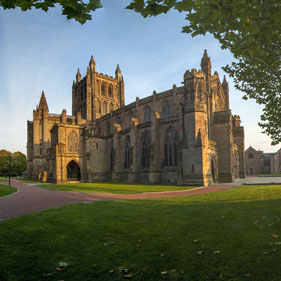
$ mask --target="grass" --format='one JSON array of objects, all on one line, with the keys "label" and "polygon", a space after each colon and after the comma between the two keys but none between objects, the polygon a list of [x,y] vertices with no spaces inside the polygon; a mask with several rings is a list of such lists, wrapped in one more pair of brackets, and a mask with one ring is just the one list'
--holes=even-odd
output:
[{"label": "grass", "polygon": [[191,189],[196,188],[193,186],[183,186],[161,185],[150,185],[136,184],[100,183],[78,183],[76,184],[64,184],[40,185],[40,187],[55,190],[60,190],[77,192],[98,193],[103,193],[126,194],[133,194],[147,192],[173,191]]},{"label": "grass", "polygon": [[41,182],[27,179],[19,179],[19,181],[26,183],[32,183],[37,184],[35,183],[39,184]]},{"label": "grass", "polygon": [[0,177],[0,182],[6,182],[8,180],[6,178],[2,177]]},{"label": "grass", "polygon": [[102,201],[86,204],[69,205],[32,214],[0,222],[0,281],[33,280],[49,281],[54,280],[91,280],[110,281],[125,280],[125,275],[133,275],[132,280],[142,281],[169,280],[185,281],[228,280],[261,280],[280,281],[281,271],[280,263],[281,255],[281,186],[243,186],[219,192],[189,197],[123,201]]},{"label": "grass", "polygon": [[[17,191],[17,189],[13,187],[9,186],[11,187],[5,185],[1,185],[0,183],[0,197],[6,196],[11,194]],[[1,281],[1,277],[0,279]]]},{"label": "grass", "polygon": [[281,174],[260,174],[259,177],[281,177]]}]

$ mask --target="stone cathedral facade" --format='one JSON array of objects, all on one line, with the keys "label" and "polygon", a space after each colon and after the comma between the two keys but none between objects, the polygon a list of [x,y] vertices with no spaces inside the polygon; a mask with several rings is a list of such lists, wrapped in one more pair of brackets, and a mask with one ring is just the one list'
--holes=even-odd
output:
[{"label": "stone cathedral facade", "polygon": [[155,184],[160,183],[167,183],[206,186],[215,182],[231,182],[236,178],[245,177],[244,150],[244,130],[240,123],[240,116],[232,115],[229,105],[229,89],[225,76],[221,84],[217,71],[211,75],[211,62],[205,50],[201,62],[201,70],[194,69],[186,71],[183,78],[183,85],[178,87],[174,85],[172,89],[159,93],[154,91],[152,95],[142,99],[136,98],[135,102],[125,106],[125,90],[123,77],[118,64],[114,77],[95,72],[95,60],[91,57],[87,71],[86,76],[82,79],[79,69],[72,87],[72,115],[68,115],[64,109],[61,114],[50,114],[44,92],[42,93],[39,105],[33,112],[33,121],[27,121],[28,140],[27,145],[28,171],[29,178],[59,183],[78,181],[83,182],[122,182],[135,183],[142,182]]}]

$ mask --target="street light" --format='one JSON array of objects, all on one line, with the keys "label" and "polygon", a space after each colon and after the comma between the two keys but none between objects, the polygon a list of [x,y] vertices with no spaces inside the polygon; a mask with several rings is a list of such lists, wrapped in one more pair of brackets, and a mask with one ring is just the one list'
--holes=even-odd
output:
[{"label": "street light", "polygon": [[9,185],[10,187],[10,182],[11,168],[11,155],[12,157],[11,153],[8,154],[8,158],[9,172]]}]

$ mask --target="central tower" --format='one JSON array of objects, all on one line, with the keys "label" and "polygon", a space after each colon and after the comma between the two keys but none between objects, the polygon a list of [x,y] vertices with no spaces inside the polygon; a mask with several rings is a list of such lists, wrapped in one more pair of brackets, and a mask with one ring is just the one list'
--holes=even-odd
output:
[{"label": "central tower", "polygon": [[110,76],[99,73],[95,71],[95,62],[92,55],[89,64],[86,75],[82,80],[79,68],[76,75],[76,81],[73,81],[72,92],[72,115],[76,116],[77,112],[81,111],[81,116],[83,119],[92,120],[99,118],[104,115],[108,114],[110,112],[119,108],[125,104],[124,82],[119,65],[118,64],[115,73],[115,77]]}]

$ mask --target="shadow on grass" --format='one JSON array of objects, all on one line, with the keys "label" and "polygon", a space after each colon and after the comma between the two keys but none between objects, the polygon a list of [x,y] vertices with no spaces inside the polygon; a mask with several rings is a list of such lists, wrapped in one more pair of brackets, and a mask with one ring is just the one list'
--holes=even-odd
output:
[{"label": "shadow on grass", "polygon": [[66,184],[38,185],[41,187],[53,190],[68,191],[76,192],[99,193],[127,194],[134,194],[146,192],[152,192],[173,191],[184,190],[196,188],[195,186],[184,186],[162,185],[150,185],[136,184],[130,185],[132,184],[112,183],[79,183],[77,184]]},{"label": "shadow on grass", "polygon": [[[0,233],[0,246],[2,258],[0,260],[0,279],[5,280],[124,280],[126,274],[134,275],[132,280],[191,280],[195,281],[204,280],[280,280],[281,236],[280,218],[281,210],[281,187],[250,187],[240,187],[216,193],[188,197],[144,200],[110,201],[71,205],[53,209],[1,222]],[[58,269],[59,262],[64,262],[68,265]]]}]

